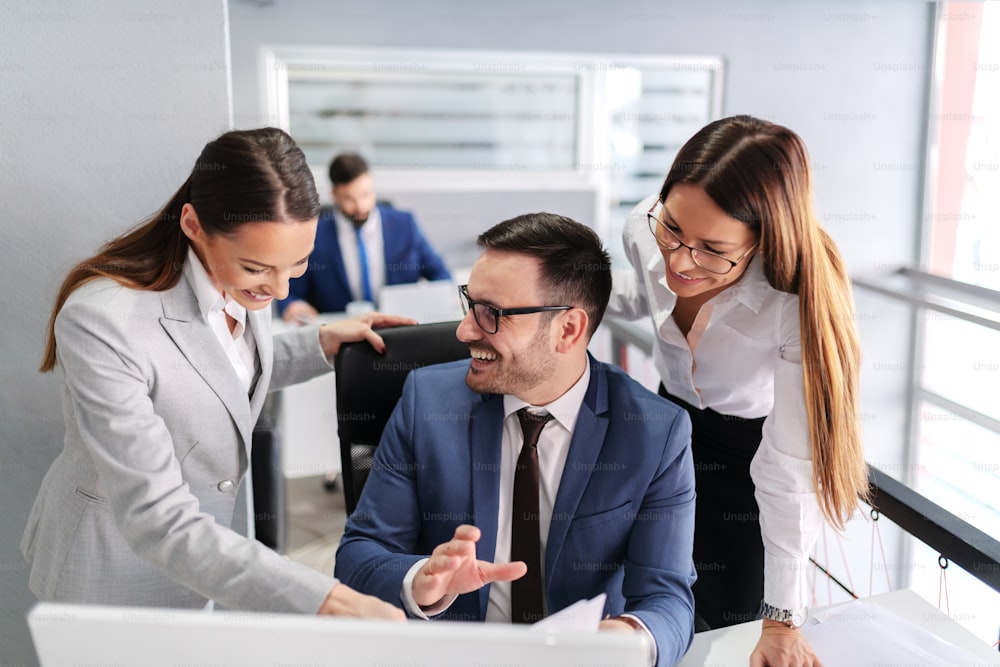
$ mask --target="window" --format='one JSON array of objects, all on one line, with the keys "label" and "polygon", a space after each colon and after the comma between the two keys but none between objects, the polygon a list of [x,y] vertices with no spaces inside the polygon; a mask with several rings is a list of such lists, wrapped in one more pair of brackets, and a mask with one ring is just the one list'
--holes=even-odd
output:
[{"label": "window", "polygon": [[672,56],[652,57],[559,53],[336,49],[318,48],[274,48],[262,56],[269,117],[276,118],[303,148],[320,184],[325,182],[326,164],[340,150],[361,151],[391,189],[441,189],[443,183],[456,190],[538,190],[550,187],[593,191],[597,206],[592,223],[605,238],[616,264],[624,261],[619,240],[626,213],[643,197],[658,191],[666,170],[683,141],[721,113],[722,61],[718,58]]},{"label": "window", "polygon": [[[923,299],[957,307],[954,315],[939,309],[917,307],[914,383],[912,408],[913,450],[912,479],[904,480],[923,495],[990,535],[1000,535],[1000,409],[995,398],[1000,384],[1000,226],[997,219],[1000,201],[1000,74],[1000,3],[944,3],[939,7],[935,61],[928,135],[928,165],[921,268],[929,274],[917,286]],[[952,582],[951,609],[968,628],[985,640],[995,638],[1000,619],[997,613],[997,594],[955,567],[947,575]],[[910,584],[929,598],[939,589],[941,573],[937,567],[914,568]],[[914,544],[911,553],[913,559],[930,566],[936,557],[922,544]]]},{"label": "window", "polygon": [[326,164],[338,150],[348,146],[359,148],[372,163],[382,168],[405,169],[441,169],[543,171],[573,170],[578,162],[577,130],[581,79],[571,73],[547,75],[494,72],[469,73],[397,69],[377,72],[325,70],[292,66],[288,70],[288,129],[306,153],[311,164]]},{"label": "window", "polygon": [[918,462],[917,478],[909,481],[917,490],[956,514],[978,518],[974,523],[987,533],[1000,534],[1000,472],[1000,409],[993,398],[1000,383],[1000,331],[990,326],[1000,310],[1000,228],[996,217],[1000,202],[1000,118],[995,111],[1000,105],[1000,43],[988,37],[1000,31],[1000,6],[996,3],[944,3],[940,8],[937,32],[935,77],[929,131],[928,214],[924,216],[924,270],[950,280],[925,285],[935,297],[959,297],[967,303],[964,312],[983,315],[981,321],[972,321],[929,310],[918,312],[917,382],[913,409]]},{"label": "window", "polygon": [[1000,203],[1000,91],[1000,41],[994,38],[1000,31],[1000,6],[996,3],[943,3],[939,18],[934,88],[937,92],[932,104],[930,135],[931,169],[928,185],[929,209],[925,219],[927,229],[926,266],[931,273],[1000,291],[1000,225],[996,224],[996,212]]}]

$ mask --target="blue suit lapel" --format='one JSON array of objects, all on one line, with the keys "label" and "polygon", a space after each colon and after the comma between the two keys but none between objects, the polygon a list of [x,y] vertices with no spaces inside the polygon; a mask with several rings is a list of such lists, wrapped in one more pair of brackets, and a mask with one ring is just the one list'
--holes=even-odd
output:
[{"label": "blue suit lapel", "polygon": [[395,275],[399,271],[394,267],[405,258],[399,257],[403,252],[402,248],[409,243],[409,239],[399,232],[396,213],[391,209],[379,206],[378,209],[380,214],[384,261],[384,280],[387,285],[397,284],[397,279]]},{"label": "blue suit lapel", "polygon": [[555,568],[570,525],[579,505],[603,445],[608,426],[608,413],[607,380],[601,366],[590,357],[591,370],[590,383],[579,412],[555,502],[547,543],[545,568],[547,588],[551,586],[556,572]]},{"label": "blue suit lapel", "polygon": [[[481,530],[481,536],[477,546],[477,559],[493,562],[495,557],[499,502],[499,469],[500,465],[503,422],[503,397],[498,395],[487,395],[480,401],[474,404],[470,416],[469,432],[471,447],[473,515],[476,526]],[[480,618],[485,619],[488,602],[489,586],[483,586],[479,591]]]}]

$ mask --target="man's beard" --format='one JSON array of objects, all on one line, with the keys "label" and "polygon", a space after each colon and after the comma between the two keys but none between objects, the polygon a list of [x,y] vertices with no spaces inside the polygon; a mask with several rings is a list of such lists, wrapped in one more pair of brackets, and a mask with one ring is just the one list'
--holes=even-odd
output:
[{"label": "man's beard", "polygon": [[346,216],[353,222],[359,226],[363,224],[368,220],[370,216],[370,212],[367,212],[363,214],[355,214]]},{"label": "man's beard", "polygon": [[530,344],[520,350],[515,358],[499,354],[488,344],[470,345],[470,350],[477,347],[481,350],[497,353],[500,358],[488,376],[479,375],[470,368],[466,376],[467,386],[478,393],[499,394],[518,394],[531,389],[543,383],[555,373],[555,358],[546,349],[548,330],[547,325],[540,325],[534,338]]},{"label": "man's beard", "polygon": [[349,214],[341,207],[337,206],[337,208],[341,214],[357,226],[363,225],[369,218],[372,211],[363,212],[363,214],[359,213]]}]

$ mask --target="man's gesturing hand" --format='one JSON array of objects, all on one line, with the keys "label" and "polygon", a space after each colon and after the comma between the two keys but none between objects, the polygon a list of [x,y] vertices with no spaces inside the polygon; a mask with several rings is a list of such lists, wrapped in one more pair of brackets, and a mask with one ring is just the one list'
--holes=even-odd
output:
[{"label": "man's gesturing hand", "polygon": [[504,564],[498,564],[477,560],[475,546],[481,534],[477,527],[470,525],[457,526],[453,539],[436,547],[427,561],[413,579],[412,590],[414,601],[422,607],[431,607],[447,596],[458,595],[474,591],[494,581],[510,581],[523,577],[528,567],[521,561]]}]

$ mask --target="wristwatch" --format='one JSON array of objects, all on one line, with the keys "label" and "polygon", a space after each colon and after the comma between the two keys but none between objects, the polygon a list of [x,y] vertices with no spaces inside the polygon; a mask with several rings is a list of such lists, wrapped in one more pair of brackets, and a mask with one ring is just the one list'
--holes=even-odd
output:
[{"label": "wristwatch", "polygon": [[792,628],[799,628],[804,624],[808,616],[807,610],[803,608],[794,610],[781,609],[768,604],[768,603],[762,599],[759,612],[761,617],[782,623]]}]

